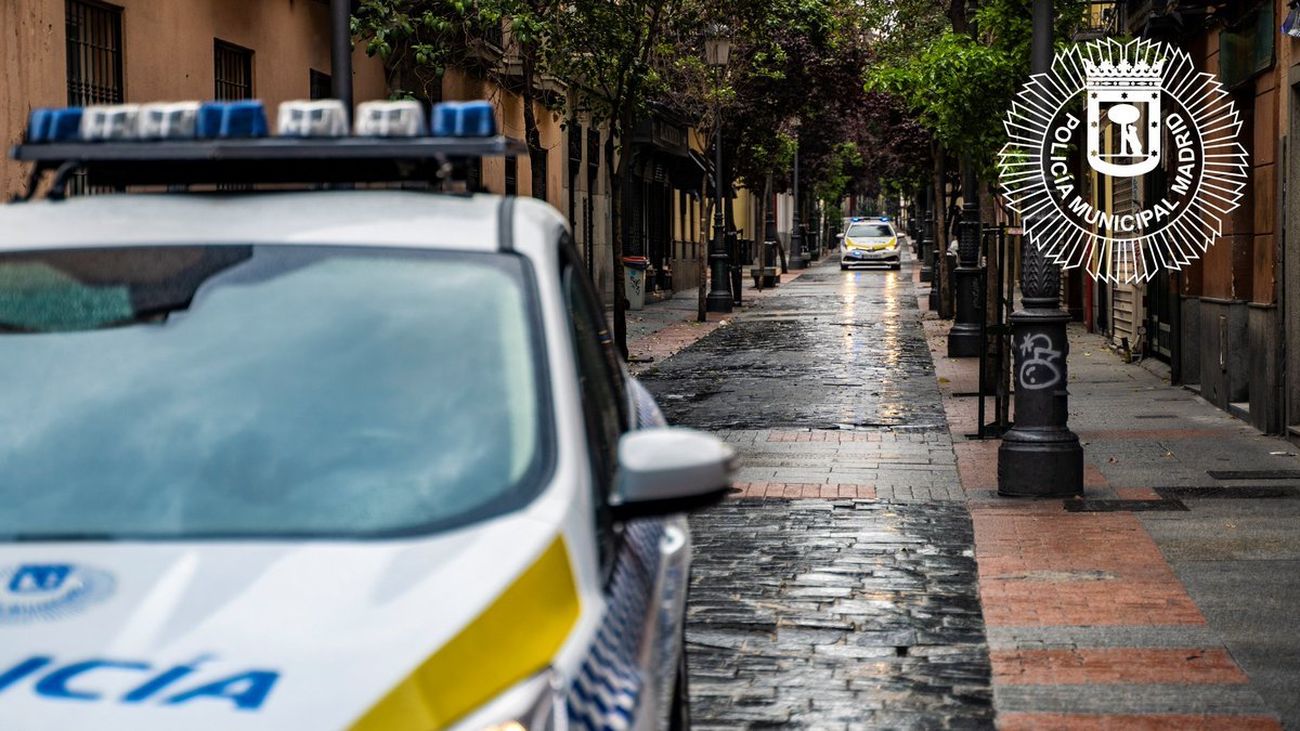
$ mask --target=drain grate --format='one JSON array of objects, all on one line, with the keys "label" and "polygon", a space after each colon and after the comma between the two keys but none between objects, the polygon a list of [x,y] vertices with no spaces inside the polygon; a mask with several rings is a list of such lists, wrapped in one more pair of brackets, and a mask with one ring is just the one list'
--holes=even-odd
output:
[{"label": "drain grate", "polygon": [[1221,480],[1245,480],[1250,479],[1273,480],[1300,479],[1300,470],[1211,470],[1206,472],[1211,478]]},{"label": "drain grate", "polygon": [[1065,510],[1069,512],[1136,512],[1159,511],[1187,511],[1188,509],[1182,502],[1176,499],[1148,500],[1092,499],[1070,499],[1063,502]]},{"label": "drain grate", "polygon": [[1178,417],[1171,414],[1140,414],[1133,417],[1136,419],[1173,419]]},{"label": "drain grate", "polygon": [[1287,486],[1177,486],[1173,487],[1157,487],[1153,490],[1164,499],[1255,499],[1284,498],[1300,496],[1300,488]]}]

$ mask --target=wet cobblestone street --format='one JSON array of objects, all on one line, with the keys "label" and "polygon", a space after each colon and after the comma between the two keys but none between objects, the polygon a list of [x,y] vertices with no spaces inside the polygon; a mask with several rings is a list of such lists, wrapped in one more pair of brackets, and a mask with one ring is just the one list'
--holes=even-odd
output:
[{"label": "wet cobblestone street", "polygon": [[742,459],[737,498],[694,517],[695,561],[687,630],[693,717],[696,728],[991,728],[990,668],[978,596],[971,523],[958,480],[952,446],[909,272],[840,271],[833,264],[810,271],[723,327],[642,375],[674,423],[715,431],[737,447]]}]

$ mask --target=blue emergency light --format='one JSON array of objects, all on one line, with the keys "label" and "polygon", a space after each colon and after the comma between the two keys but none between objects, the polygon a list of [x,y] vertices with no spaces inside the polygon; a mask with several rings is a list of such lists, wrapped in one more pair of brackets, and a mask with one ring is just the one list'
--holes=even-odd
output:
[{"label": "blue emergency light", "polygon": [[27,143],[45,143],[74,140],[78,138],[83,109],[77,107],[56,109],[36,109],[31,112],[27,132]]},{"label": "blue emergency light", "polygon": [[240,139],[265,137],[268,133],[268,126],[264,105],[258,100],[246,100],[244,101],[218,102],[203,103],[199,108],[197,117],[196,136],[202,139]]},{"label": "blue emergency light", "polygon": [[264,104],[256,100],[227,101],[106,105],[32,110],[25,141],[11,150],[13,159],[33,164],[26,197],[34,195],[39,177],[52,171],[57,175],[46,197],[61,198],[72,173],[81,171],[92,184],[121,188],[140,185],[184,186],[206,184],[228,184],[435,183],[446,178],[454,160],[528,154],[523,142],[498,135],[494,108],[488,101],[446,102],[434,106],[431,120],[426,121],[424,107],[414,100],[362,102],[350,121],[345,106],[337,100],[291,101],[280,105],[273,135]]},{"label": "blue emergency light", "polygon": [[432,132],[435,137],[493,137],[496,133],[495,112],[490,102],[483,100],[466,102],[443,102],[436,105],[433,111]]}]

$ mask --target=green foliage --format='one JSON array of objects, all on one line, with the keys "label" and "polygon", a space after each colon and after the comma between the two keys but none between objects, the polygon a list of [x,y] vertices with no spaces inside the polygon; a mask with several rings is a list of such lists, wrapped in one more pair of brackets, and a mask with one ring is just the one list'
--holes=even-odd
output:
[{"label": "green foliage", "polygon": [[[992,169],[996,154],[1005,142],[1004,117],[1018,88],[1028,78],[1032,27],[1031,0],[983,0],[973,19],[977,32],[975,37],[948,29],[919,43],[916,39],[889,39],[881,45],[886,51],[866,76],[866,88],[890,93],[903,101],[921,124],[949,149],[968,153],[984,174]],[[1056,37],[1063,40],[1082,13],[1084,4],[1075,0],[1056,3],[1057,22]],[[933,25],[938,15],[934,7],[907,3],[927,18],[911,20],[913,25]]]},{"label": "green foliage", "polygon": [[352,17],[351,30],[354,38],[364,42],[367,53],[384,59],[394,96],[431,95],[428,89],[411,89],[413,83],[428,85],[436,81],[453,65],[487,73],[493,70],[482,52],[489,39],[499,38],[503,20],[508,20],[511,34],[522,49],[534,57],[551,52],[557,27],[557,0],[358,0]]},{"label": "green foliage", "polygon": [[949,148],[971,152],[980,165],[989,165],[1004,139],[1002,120],[1012,95],[1027,71],[1027,62],[992,46],[982,44],[969,37],[948,31],[930,44],[916,58],[901,66],[885,66],[874,70],[869,77],[868,87],[898,96],[915,113],[917,121],[931,132]]},{"label": "green foliage", "polygon": [[848,195],[854,181],[854,170],[861,167],[864,162],[857,145],[851,142],[843,142],[836,145],[821,172],[813,182],[814,196],[820,200],[838,202]]}]

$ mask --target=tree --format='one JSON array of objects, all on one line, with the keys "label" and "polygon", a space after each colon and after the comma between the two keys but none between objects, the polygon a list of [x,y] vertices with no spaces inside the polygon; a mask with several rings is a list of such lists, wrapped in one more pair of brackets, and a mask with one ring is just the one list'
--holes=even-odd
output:
[{"label": "tree", "polygon": [[474,0],[358,0],[350,23],[352,36],[365,42],[367,53],[384,61],[389,89],[395,97],[437,98],[432,89],[440,83],[448,65],[462,65],[474,58],[469,50],[482,46],[491,26],[500,27],[501,15],[485,12]]},{"label": "tree", "polygon": [[627,196],[625,187],[632,155],[632,135],[661,76],[654,62],[665,32],[683,11],[685,0],[570,0],[559,17],[559,30],[571,52],[552,55],[551,60],[557,74],[571,81],[579,96],[598,118],[608,120],[610,135],[605,157],[616,162],[606,167],[611,199],[611,251],[614,299],[614,339],[619,351],[627,355],[624,276],[622,259],[624,207]]},{"label": "tree", "polygon": [[[995,155],[1005,142],[1004,113],[1029,70],[1029,48],[1032,36],[1030,0],[984,0],[969,18],[962,0],[933,1],[921,0],[871,0],[872,13],[885,20],[875,46],[879,55],[867,76],[867,88],[896,96],[920,124],[933,135],[933,177],[941,252],[946,249],[946,207],[943,193],[948,176],[947,150],[960,150],[982,179],[995,179]],[[1057,37],[1064,39],[1084,9],[1080,0],[1057,0]],[[940,255],[940,314],[948,315],[953,310],[945,257]],[[925,28],[929,34],[917,37],[912,29]]]},{"label": "tree", "polygon": [[521,81],[518,89],[523,100],[525,139],[529,152],[532,181],[545,175],[544,157],[535,107],[537,82],[548,58],[566,53],[558,29],[559,0],[360,0],[351,22],[354,36],[365,40],[369,54],[378,55],[385,61],[390,88],[396,96],[416,96],[427,99],[439,97],[433,90],[449,66],[457,66],[495,77],[504,83],[501,67],[483,61],[492,55],[482,52],[489,39],[500,37],[503,21],[509,23],[511,50],[518,55]]}]

